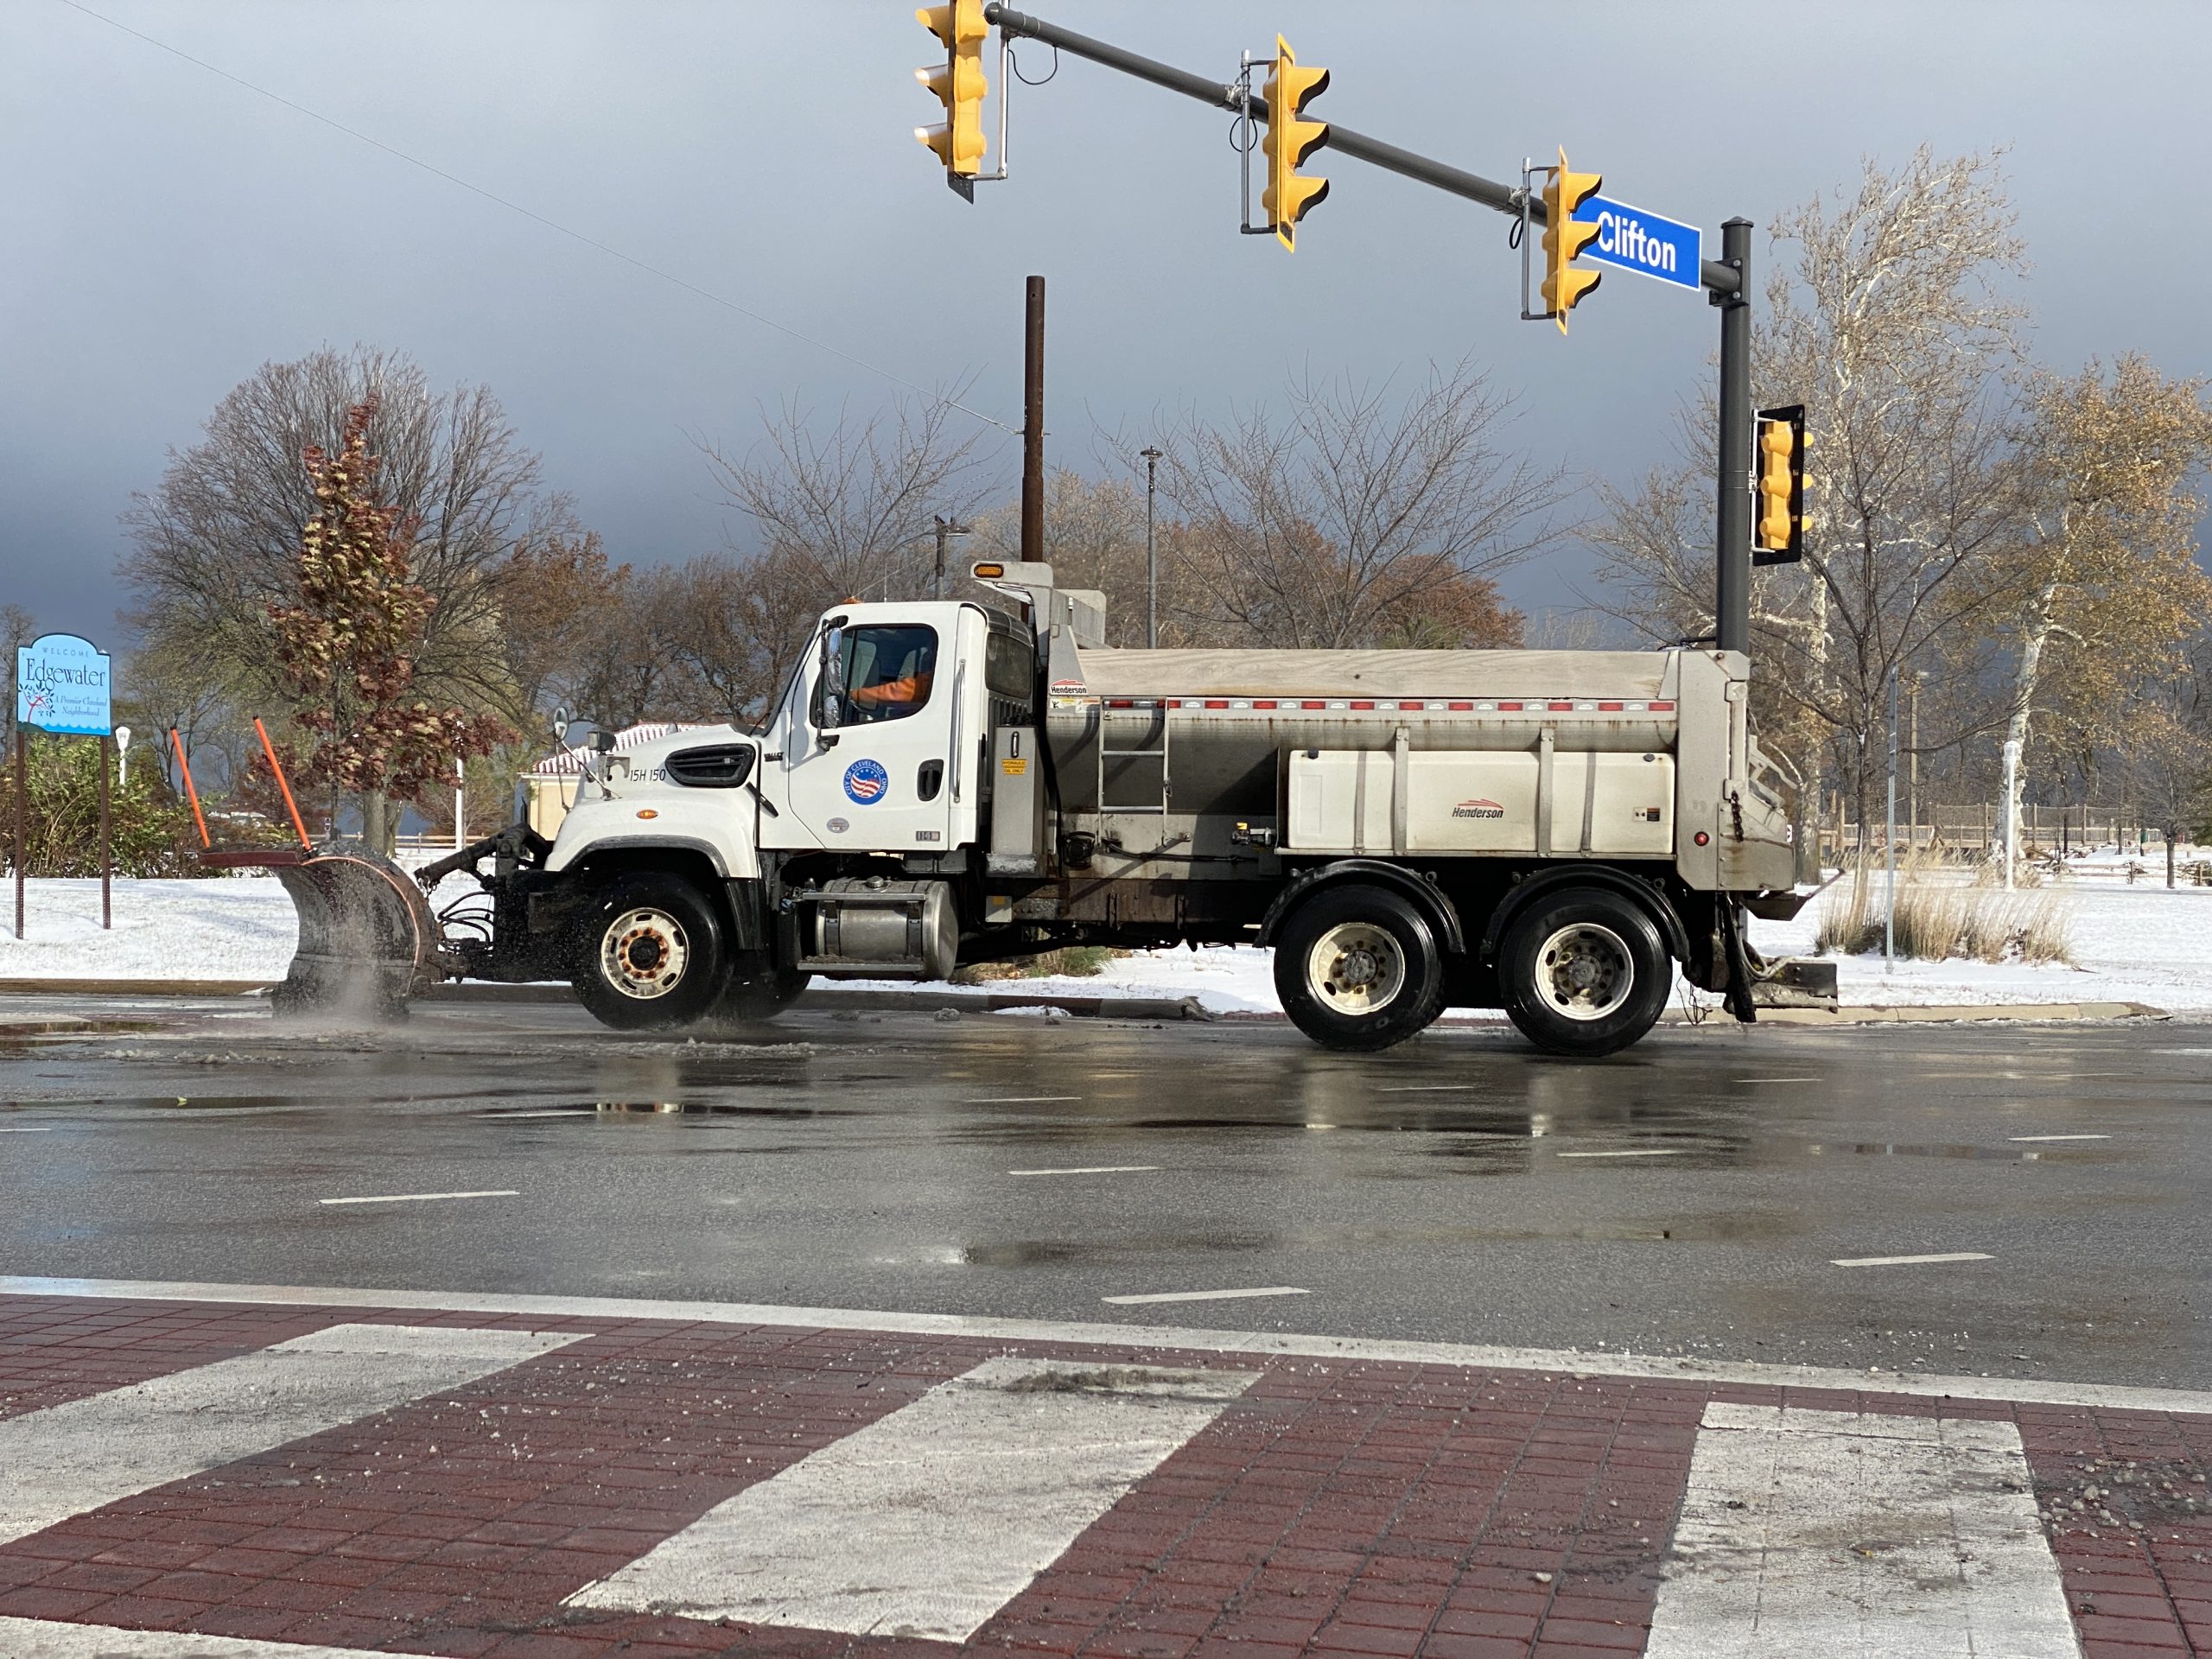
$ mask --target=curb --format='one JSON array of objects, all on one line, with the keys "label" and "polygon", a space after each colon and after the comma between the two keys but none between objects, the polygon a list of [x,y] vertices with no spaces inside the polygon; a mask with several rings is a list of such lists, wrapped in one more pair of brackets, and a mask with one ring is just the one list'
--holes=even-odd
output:
[{"label": "curb", "polygon": [[[1758,1023],[1809,1027],[1900,1023],[1962,1023],[1985,1021],[2056,1022],[2143,1019],[2166,1020],[2173,1017],[2171,1012],[2149,1005],[2129,1001],[2039,1004],[1934,1005],[1872,1005],[1829,1010],[1786,1007],[1759,1010]],[[1729,1024],[1738,1023],[1725,1010],[1714,1009],[1703,1019]],[[1687,1017],[1674,1012],[1671,1017],[1686,1022]]]},{"label": "curb", "polygon": [[[1033,1008],[1059,1011],[1070,1016],[1149,1021],[1183,1020],[1244,1024],[1288,1024],[1280,1011],[1210,1009],[1192,995],[1179,998],[1065,995],[957,989],[808,990],[793,1005],[804,1010],[987,1014]],[[2063,1022],[2172,1019],[2171,1012],[2143,1003],[2118,1001],[2038,1004],[1872,1005],[1837,1009],[1775,1008],[1760,1010],[1757,1024],[1811,1027],[1910,1023]],[[259,981],[49,979],[0,982],[0,996],[249,997],[268,992],[271,983]],[[574,1001],[574,993],[564,984],[454,982],[419,993],[416,1000],[425,1002],[561,1005]],[[1734,1018],[1718,1007],[1693,1016],[1670,1006],[1660,1023],[1675,1026],[1737,1026]],[[1504,1015],[1495,1010],[1456,1010],[1447,1016],[1452,1024],[1501,1022]]]}]

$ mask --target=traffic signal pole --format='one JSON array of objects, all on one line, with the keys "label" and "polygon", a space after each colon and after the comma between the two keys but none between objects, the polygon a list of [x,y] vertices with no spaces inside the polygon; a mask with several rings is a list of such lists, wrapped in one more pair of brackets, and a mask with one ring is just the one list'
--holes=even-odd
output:
[{"label": "traffic signal pole", "polygon": [[[1700,282],[1721,315],[1715,633],[1721,649],[1748,652],[1751,525],[1749,258],[1752,225],[1741,218],[1728,220],[1722,228],[1722,258],[1700,260]],[[1268,118],[1265,99],[1226,84],[1106,43],[998,3],[988,3],[983,16],[1008,37],[1027,38],[1262,124]],[[1373,164],[1519,219],[1525,212],[1536,224],[1548,223],[1545,205],[1517,186],[1496,181],[1329,122],[1325,151]]]},{"label": "traffic signal pole", "polygon": [[1732,292],[1714,292],[1712,301],[1721,312],[1719,405],[1715,632],[1719,650],[1748,652],[1752,508],[1751,485],[1751,416],[1748,276],[1751,222],[1738,216],[1722,226],[1722,264],[1736,280]]}]

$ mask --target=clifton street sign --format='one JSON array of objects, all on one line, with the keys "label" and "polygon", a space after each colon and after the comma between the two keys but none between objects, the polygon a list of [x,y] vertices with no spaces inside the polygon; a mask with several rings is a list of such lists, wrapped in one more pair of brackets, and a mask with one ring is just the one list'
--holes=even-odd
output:
[{"label": "clifton street sign", "polygon": [[1578,206],[1572,217],[1578,222],[1599,225],[1601,233],[1583,251],[1583,257],[1693,289],[1701,286],[1701,233],[1699,228],[1594,194]]}]

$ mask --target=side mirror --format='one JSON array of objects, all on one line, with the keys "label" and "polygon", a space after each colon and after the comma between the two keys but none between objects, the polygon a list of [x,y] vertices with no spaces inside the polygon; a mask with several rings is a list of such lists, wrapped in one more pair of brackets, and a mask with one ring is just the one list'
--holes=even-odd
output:
[{"label": "side mirror", "polygon": [[833,732],[842,724],[843,666],[842,658],[843,628],[833,625],[824,629],[820,638],[815,698],[815,724],[824,733]]},{"label": "side mirror", "polygon": [[552,735],[557,743],[567,746],[567,734],[573,719],[568,707],[564,704],[556,708],[551,716],[550,723]]}]

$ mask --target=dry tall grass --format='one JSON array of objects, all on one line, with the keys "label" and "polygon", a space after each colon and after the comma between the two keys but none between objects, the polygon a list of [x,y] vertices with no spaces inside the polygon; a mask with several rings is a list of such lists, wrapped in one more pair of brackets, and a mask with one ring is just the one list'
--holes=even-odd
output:
[{"label": "dry tall grass", "polygon": [[[1906,859],[1898,868],[1893,937],[1897,956],[1930,961],[1958,957],[1989,962],[2071,963],[2071,911],[2064,898],[2048,887],[2024,887],[2008,892],[1985,880],[1962,881],[1922,856]],[[1882,870],[1861,865],[1845,884],[1831,890],[1822,904],[1816,932],[1816,952],[1852,954],[1882,950],[1885,930],[1885,878]]]}]

